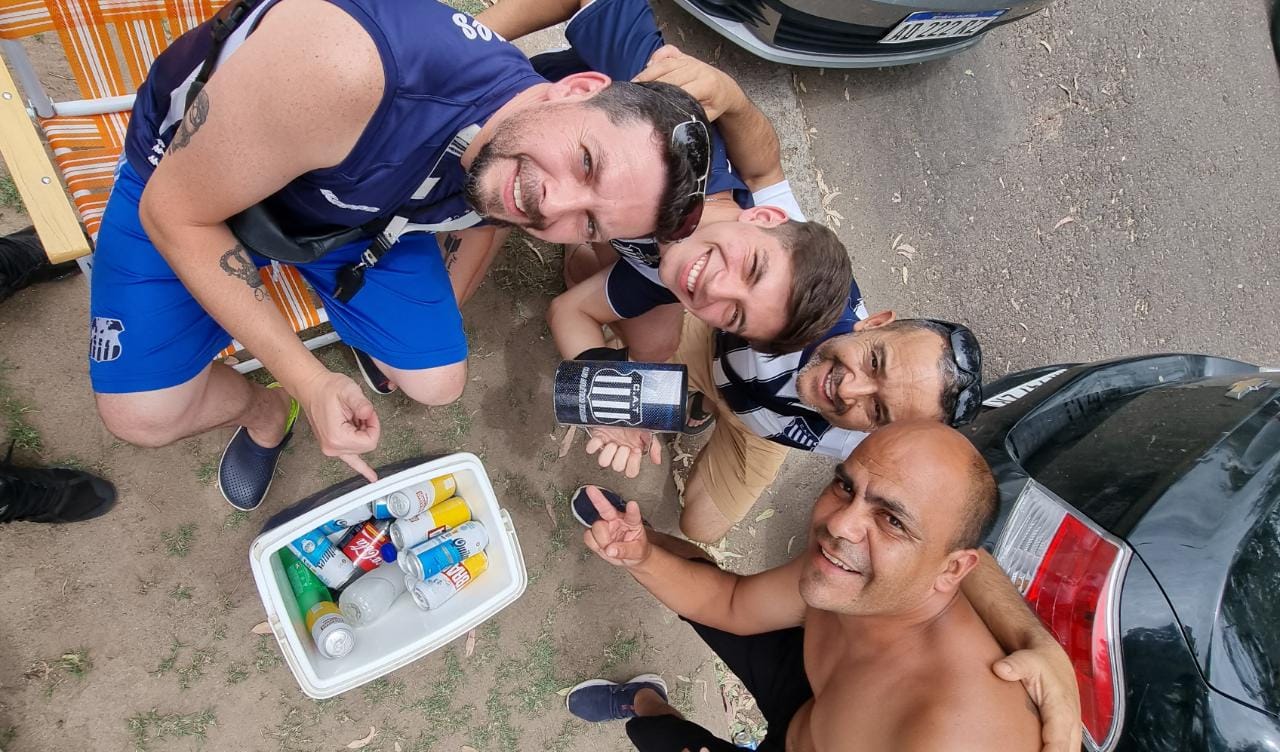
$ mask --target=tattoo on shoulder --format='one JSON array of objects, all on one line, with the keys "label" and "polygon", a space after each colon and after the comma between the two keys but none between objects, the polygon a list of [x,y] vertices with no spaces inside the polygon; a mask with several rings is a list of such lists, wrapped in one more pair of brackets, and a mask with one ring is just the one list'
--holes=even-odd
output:
[{"label": "tattoo on shoulder", "polygon": [[237,243],[233,248],[225,252],[220,258],[219,263],[220,267],[227,275],[241,279],[252,289],[255,297],[259,301],[264,301],[267,296],[260,273],[249,256],[243,245]]},{"label": "tattoo on shoulder", "polygon": [[450,232],[442,234],[441,243],[444,253],[444,258],[446,270],[451,269],[457,259],[459,250],[461,245],[461,238],[455,233]]},{"label": "tattoo on shoulder", "polygon": [[190,143],[191,139],[207,120],[209,109],[209,97],[203,88],[198,94],[186,114],[184,119],[179,125],[169,147],[169,153],[173,153],[184,148]]}]

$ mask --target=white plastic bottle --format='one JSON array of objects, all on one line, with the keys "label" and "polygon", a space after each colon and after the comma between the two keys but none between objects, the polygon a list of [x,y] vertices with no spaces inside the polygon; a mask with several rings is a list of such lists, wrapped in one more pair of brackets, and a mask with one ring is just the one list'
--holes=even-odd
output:
[{"label": "white plastic bottle", "polygon": [[403,572],[394,561],[384,564],[365,574],[343,590],[339,598],[339,606],[343,614],[352,625],[357,628],[365,627],[376,621],[388,612],[397,597],[406,591]]}]

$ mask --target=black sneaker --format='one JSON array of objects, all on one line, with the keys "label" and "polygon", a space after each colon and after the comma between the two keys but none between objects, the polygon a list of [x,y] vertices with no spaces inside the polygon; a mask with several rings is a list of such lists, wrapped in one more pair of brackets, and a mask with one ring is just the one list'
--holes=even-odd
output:
[{"label": "black sneaker", "polygon": [[7,455],[0,463],[0,523],[20,521],[51,523],[64,523],[82,521],[103,515],[113,507],[116,500],[116,490],[110,482],[99,477],[82,471],[60,468],[44,469],[15,466]]},{"label": "black sneaker", "polygon": [[29,227],[0,238],[0,303],[21,289],[33,283],[60,278],[76,272],[79,266],[74,260],[55,265],[51,264],[33,228]]},{"label": "black sneaker", "polygon": [[292,400],[284,437],[278,445],[268,448],[257,445],[243,426],[239,427],[226,447],[219,463],[218,488],[230,505],[241,511],[252,511],[260,505],[269,491],[280,456],[292,437],[292,429],[300,411],[298,401]]},{"label": "black sneaker", "polygon": [[[587,492],[588,486],[584,485],[575,490],[571,498],[571,507],[574,518],[586,528],[590,528],[596,522],[600,520],[600,516]],[[626,508],[626,503],[618,493],[602,487],[595,486],[609,503],[621,514],[625,514]],[[647,527],[652,527],[649,523],[642,519],[642,523]]]},{"label": "black sneaker", "polygon": [[395,387],[389,378],[380,369],[370,356],[357,348],[349,346],[354,357],[358,368],[366,384],[376,393],[382,395],[387,395],[395,391]]}]

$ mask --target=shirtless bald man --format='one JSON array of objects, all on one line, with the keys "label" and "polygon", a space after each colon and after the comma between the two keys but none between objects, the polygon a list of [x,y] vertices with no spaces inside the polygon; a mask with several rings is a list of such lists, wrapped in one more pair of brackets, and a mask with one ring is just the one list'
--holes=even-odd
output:
[{"label": "shirtless bald man", "polygon": [[[736,576],[701,561],[684,559],[653,544],[633,501],[622,516],[600,496],[594,498],[602,517],[584,537],[588,546],[606,561],[622,567],[691,626],[753,693],[770,729],[759,750],[999,750],[1033,752],[1041,748],[1041,721],[1023,686],[997,678],[990,667],[1005,654],[959,588],[979,560],[978,545],[992,523],[998,502],[995,482],[984,460],[960,433],[937,422],[894,423],[871,434],[836,471],[813,508],[808,547],[792,562],[756,575]],[[667,702],[665,683],[648,674],[621,685],[595,680],[578,685],[567,697],[570,712],[589,721],[630,718],[626,730],[638,750],[733,750],[738,748],[684,718]]]}]

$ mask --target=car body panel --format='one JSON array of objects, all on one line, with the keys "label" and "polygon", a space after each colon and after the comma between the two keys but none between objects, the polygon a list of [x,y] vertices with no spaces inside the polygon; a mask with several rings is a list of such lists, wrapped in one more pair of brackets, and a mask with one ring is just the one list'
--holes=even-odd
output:
[{"label": "car body panel", "polygon": [[[1276,657],[1267,652],[1275,641],[1263,640],[1250,656],[1229,620],[1221,619],[1223,594],[1240,548],[1264,514],[1280,512],[1280,379],[1246,363],[1204,356],[1174,354],[1121,359],[1073,367],[1002,407],[988,411],[964,431],[992,464],[1003,500],[992,542],[996,540],[1018,495],[1031,478],[1126,542],[1133,555],[1120,595],[1120,650],[1125,672],[1125,719],[1116,750],[1280,750],[1280,720],[1264,700],[1277,697],[1276,678],[1260,675]],[[1274,578],[1255,576],[1247,586],[1268,589]],[[1269,616],[1271,600],[1247,593]],[[1238,624],[1260,610],[1244,608],[1234,615]],[[1267,560],[1280,555],[1263,535]]]},{"label": "car body panel", "polygon": [[[1048,5],[1051,0],[937,0],[927,3],[892,0],[676,0],[677,4],[696,18],[734,43],[767,60],[790,65],[838,68],[867,68],[916,63],[948,56],[977,44],[988,30],[1031,14]],[[968,12],[1006,10],[1000,18],[974,36],[897,44],[878,45],[879,40],[912,13],[922,11],[947,12]]]}]

